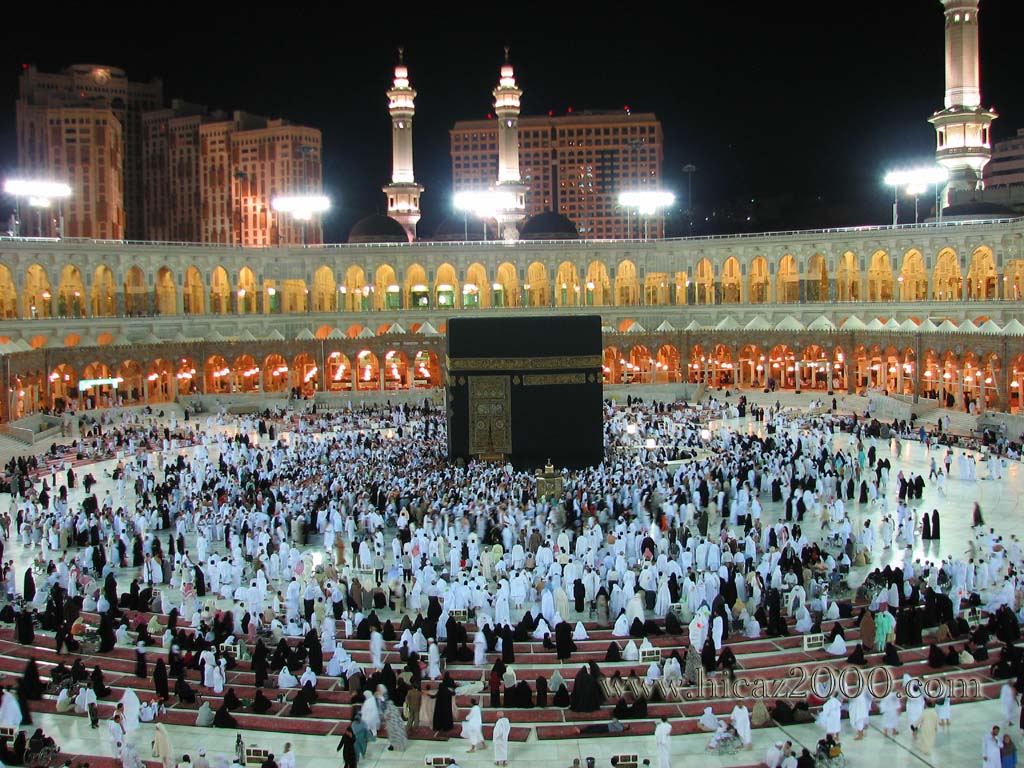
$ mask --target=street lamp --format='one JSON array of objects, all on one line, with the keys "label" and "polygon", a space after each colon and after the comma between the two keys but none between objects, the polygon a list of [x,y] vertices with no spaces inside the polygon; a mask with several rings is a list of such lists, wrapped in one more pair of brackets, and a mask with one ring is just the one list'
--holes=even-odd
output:
[{"label": "street lamp", "polygon": [[40,235],[42,237],[42,209],[49,208],[53,199],[58,200],[58,236],[63,238],[64,230],[61,203],[63,199],[71,196],[72,192],[71,188],[67,183],[50,181],[23,179],[7,179],[4,188],[5,193],[15,198],[16,203],[15,226],[14,236],[20,236],[20,204],[22,198],[26,198],[30,207],[35,208],[39,211]]},{"label": "street lamp", "polygon": [[898,225],[898,192],[900,187],[905,187],[907,194],[913,195],[915,199],[915,224],[918,223],[918,196],[924,192],[928,186],[934,185],[936,194],[936,216],[941,222],[941,206],[939,200],[941,185],[948,181],[949,175],[948,169],[943,166],[926,166],[920,168],[889,172],[884,179],[886,185],[893,187],[894,192],[893,215],[893,226]]},{"label": "street lamp", "polygon": [[302,223],[303,245],[306,245],[306,225],[312,218],[314,214],[319,214],[328,211],[331,204],[328,197],[321,195],[291,195],[272,198],[271,205],[276,212],[289,214],[293,219]]},{"label": "street lamp", "polygon": [[654,190],[625,191],[619,194],[618,201],[623,207],[636,209],[638,215],[644,215],[644,240],[648,239],[648,223],[650,215],[673,204],[675,200],[674,194],[668,191]]}]

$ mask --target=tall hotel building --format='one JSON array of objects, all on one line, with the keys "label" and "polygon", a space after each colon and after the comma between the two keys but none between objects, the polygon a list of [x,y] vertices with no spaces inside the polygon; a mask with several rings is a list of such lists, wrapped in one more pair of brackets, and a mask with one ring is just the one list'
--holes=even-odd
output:
[{"label": "tall hotel building", "polygon": [[[142,113],[162,106],[163,92],[161,80],[154,79],[147,83],[130,82],[123,70],[112,67],[78,64],[57,73],[41,73],[33,65],[24,66],[19,81],[19,98],[16,106],[19,172],[24,175],[63,181],[72,187],[72,197],[63,203],[64,233],[68,236],[139,239],[143,237]],[[37,234],[38,222],[23,214],[23,233]],[[56,234],[47,230],[40,234]]]},{"label": "tall hotel building", "polygon": [[273,210],[272,201],[277,196],[320,194],[322,189],[321,131],[239,111],[230,114],[206,111],[206,107],[175,101],[171,108],[145,114],[146,196],[146,238],[150,240],[221,243],[248,246],[322,243],[322,227],[318,219],[304,222]]},{"label": "tall hotel building", "polygon": [[[585,112],[556,117],[548,116],[520,117],[519,122],[519,161],[522,180],[526,187],[526,216],[552,210],[565,215],[575,224],[581,238],[622,238],[643,236],[643,226],[631,212],[618,206],[618,194],[629,189],[659,188],[662,173],[663,141],[661,125],[654,114],[632,114],[624,112]],[[498,177],[498,128],[496,120],[458,121],[450,132],[454,192],[489,188]],[[648,221],[649,237],[663,236],[663,223],[659,216]]]}]

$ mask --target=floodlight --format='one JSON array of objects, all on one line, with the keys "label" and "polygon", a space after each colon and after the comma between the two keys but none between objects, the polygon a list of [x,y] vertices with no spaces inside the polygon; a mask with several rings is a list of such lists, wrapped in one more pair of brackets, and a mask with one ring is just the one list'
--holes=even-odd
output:
[{"label": "floodlight", "polygon": [[276,212],[289,213],[297,220],[310,220],[315,213],[322,213],[330,208],[330,200],[325,196],[312,195],[308,196],[296,195],[298,196],[285,196],[275,197],[272,201],[272,207]]},{"label": "floodlight", "polygon": [[62,198],[69,197],[72,193],[71,188],[68,184],[60,182],[43,181],[24,179],[9,179],[5,181],[4,190],[7,194],[18,197],[26,197],[42,199]]},{"label": "floodlight", "polygon": [[885,177],[885,184],[891,186],[903,186],[919,188],[928,185],[945,183],[949,177],[948,169],[943,166],[929,166],[918,168],[888,172]]},{"label": "floodlight", "polygon": [[652,190],[638,190],[619,193],[618,201],[621,206],[636,208],[640,214],[651,215],[661,209],[673,204],[675,200],[674,194],[668,191]]}]

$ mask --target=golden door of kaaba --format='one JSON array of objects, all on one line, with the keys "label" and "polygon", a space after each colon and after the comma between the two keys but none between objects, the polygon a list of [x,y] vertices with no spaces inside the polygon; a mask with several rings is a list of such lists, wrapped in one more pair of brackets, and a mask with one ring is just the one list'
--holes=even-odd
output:
[{"label": "golden door of kaaba", "polygon": [[510,377],[506,375],[472,375],[468,377],[469,411],[469,453],[474,456],[494,459],[510,455],[512,450],[511,423],[511,400]]}]

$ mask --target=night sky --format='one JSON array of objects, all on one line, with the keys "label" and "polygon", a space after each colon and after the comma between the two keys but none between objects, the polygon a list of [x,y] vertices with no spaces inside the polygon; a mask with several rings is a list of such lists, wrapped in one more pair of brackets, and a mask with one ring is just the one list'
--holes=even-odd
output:
[{"label": "night sky", "polygon": [[[507,41],[524,95],[524,114],[565,113],[566,108],[652,111],[662,120],[665,138],[664,186],[685,193],[684,163],[695,163],[694,196],[702,217],[698,232],[886,223],[890,217],[891,192],[880,184],[885,169],[930,161],[936,139],[927,118],[943,104],[943,15],[940,0],[884,0],[874,3],[770,3],[755,11],[746,3],[677,2],[670,3],[509,4],[511,22],[502,23],[494,11],[420,15],[402,20],[347,4],[214,12],[213,6],[155,5],[137,24],[124,19],[145,12],[142,6],[82,5],[86,20],[69,24],[7,14],[0,66],[0,173],[16,171],[15,110],[18,72],[26,61],[52,72],[72,63],[101,63],[125,68],[131,80],[163,79],[165,95],[229,110],[240,109],[318,127],[324,132],[325,186],[335,205],[327,223],[327,240],[344,240],[353,221],[385,208],[380,188],[390,177],[390,131],[385,94],[401,43],[418,96],[414,146],[417,180],[424,184],[422,234],[429,234],[452,209],[448,131],[456,120],[486,117]],[[1019,30],[1024,27],[1024,4],[1017,0],[982,0],[982,99],[1001,113],[992,130],[996,141],[1024,126],[1024,84],[1019,63]],[[669,216],[668,235],[686,233],[688,224],[679,210]]]}]

